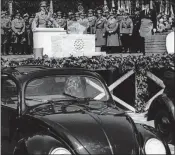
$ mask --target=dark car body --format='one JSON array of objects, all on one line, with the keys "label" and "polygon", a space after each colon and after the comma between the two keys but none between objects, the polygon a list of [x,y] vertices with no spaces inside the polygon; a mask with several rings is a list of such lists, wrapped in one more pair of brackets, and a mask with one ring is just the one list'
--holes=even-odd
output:
[{"label": "dark car body", "polygon": [[156,129],[164,136],[165,140],[169,143],[175,143],[175,94],[175,71],[169,69],[164,72],[163,81],[166,87],[165,88],[164,93],[155,98],[151,104],[148,110],[147,116],[148,121],[153,120],[154,120]]},{"label": "dark car body", "polygon": [[[23,110],[24,100],[24,93],[26,84],[32,79],[53,75],[87,75],[99,79],[103,84],[110,95],[108,88],[103,79],[99,75],[94,72],[82,69],[53,69],[41,66],[20,66],[18,67],[1,69],[1,84],[8,79],[16,83],[18,98],[14,100],[16,104],[12,103],[10,99],[6,100],[1,99],[2,123],[1,128],[2,132],[1,136],[2,144],[2,154],[12,153],[16,155],[43,154],[49,154],[51,150],[57,147],[62,147],[67,149],[73,154],[141,154],[145,154],[144,147],[146,142],[151,138],[155,138],[161,141],[164,145],[166,150],[166,154],[171,154],[168,146],[154,129],[146,125],[136,124],[133,121],[127,114],[119,109],[115,106],[110,106],[104,114],[100,114],[97,112],[93,112],[85,110],[69,113],[64,112],[54,113],[49,108],[44,110],[49,113],[44,115],[32,114],[25,110]],[[114,104],[111,94],[107,102],[112,105]],[[14,93],[11,89],[7,91]]]},{"label": "dark car body", "polygon": [[155,128],[156,126],[157,131],[161,133],[166,141],[167,141],[167,143],[175,144],[175,104],[172,99],[169,98],[166,93],[162,93],[164,94],[158,96],[152,103],[148,111],[147,116],[147,120],[149,121],[154,120]]}]

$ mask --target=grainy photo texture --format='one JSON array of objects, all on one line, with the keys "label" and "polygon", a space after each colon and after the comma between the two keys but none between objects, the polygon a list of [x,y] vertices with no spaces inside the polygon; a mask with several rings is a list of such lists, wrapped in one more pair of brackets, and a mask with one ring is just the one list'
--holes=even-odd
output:
[{"label": "grainy photo texture", "polygon": [[84,154],[98,155],[102,154],[107,155],[130,155],[163,154],[169,155],[174,154],[175,138],[175,58],[174,52],[175,10],[175,0],[1,0],[1,124],[1,155],[79,155]]}]

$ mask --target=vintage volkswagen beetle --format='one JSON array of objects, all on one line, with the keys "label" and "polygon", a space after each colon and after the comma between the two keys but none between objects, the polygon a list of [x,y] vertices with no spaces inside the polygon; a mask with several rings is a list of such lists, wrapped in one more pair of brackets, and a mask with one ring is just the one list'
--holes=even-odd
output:
[{"label": "vintage volkswagen beetle", "polygon": [[153,128],[145,125],[135,124],[131,118],[124,112],[117,107],[112,98],[107,86],[102,78],[94,72],[81,69],[50,69],[46,67],[38,66],[20,66],[18,67],[8,68],[2,69],[1,84],[2,96],[1,101],[2,121],[1,130],[2,147],[1,147],[3,155],[7,154],[7,153],[16,155],[43,154],[62,154],[60,155],[79,154],[134,154],[171,154],[168,146]]}]

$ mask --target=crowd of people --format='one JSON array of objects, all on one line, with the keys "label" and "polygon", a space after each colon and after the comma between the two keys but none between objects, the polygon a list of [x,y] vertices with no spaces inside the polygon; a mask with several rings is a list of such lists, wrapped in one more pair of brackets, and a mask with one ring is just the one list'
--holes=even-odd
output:
[{"label": "crowd of people", "polygon": [[96,10],[89,9],[87,12],[81,11],[65,13],[59,11],[59,10],[54,13],[50,13],[48,10],[48,6],[47,2],[43,1],[40,4],[40,11],[34,15],[30,15],[27,13],[22,14],[18,11],[12,16],[9,15],[7,11],[1,11],[1,47],[2,55],[17,54],[32,54],[33,50],[33,32],[37,27],[52,28],[64,28],[68,33],[72,33],[70,28],[73,23],[78,23],[85,27],[84,34],[95,34],[96,38],[96,50],[101,51],[106,51],[107,53],[134,52],[144,52],[144,37],[158,33],[162,33],[171,30],[174,19],[174,16],[168,16],[162,13],[158,14],[153,10],[149,8],[149,4],[145,2],[145,9],[143,10],[136,8],[134,15],[130,15],[126,9],[117,10],[113,7],[110,11],[108,10],[102,10],[97,8]]}]

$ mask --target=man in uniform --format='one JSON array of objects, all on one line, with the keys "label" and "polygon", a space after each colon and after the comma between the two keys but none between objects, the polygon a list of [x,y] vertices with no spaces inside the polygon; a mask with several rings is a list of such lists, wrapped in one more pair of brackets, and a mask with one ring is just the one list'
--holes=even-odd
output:
[{"label": "man in uniform", "polygon": [[141,38],[141,52],[144,52],[145,51],[145,47],[144,43],[145,37],[153,36],[151,35],[156,32],[157,24],[157,19],[156,12],[154,10],[150,9],[149,8],[149,2],[145,2],[145,4],[144,8],[145,8],[142,12],[141,10],[140,17],[140,28],[139,30]]},{"label": "man in uniform", "polygon": [[25,23],[25,32],[26,44],[25,53],[27,54],[31,54],[32,52],[32,40],[33,42],[31,27],[31,23],[29,21],[29,17],[28,13],[24,14],[23,16]]},{"label": "man in uniform", "polygon": [[11,26],[12,32],[12,36],[11,40],[12,44],[12,48],[13,54],[24,54],[24,50],[25,46],[24,43],[26,42],[25,33],[25,22],[23,18],[21,16],[20,12],[17,12],[13,20],[12,21]]},{"label": "man in uniform", "polygon": [[10,39],[10,34],[11,22],[10,18],[7,17],[7,13],[6,11],[2,11],[1,14],[1,40],[2,38],[1,43],[1,47],[2,55],[7,55],[9,51]]},{"label": "man in uniform", "polygon": [[129,13],[126,12],[122,15],[124,15],[122,20],[120,24],[120,34],[122,42],[123,47],[125,52],[129,52],[131,47],[131,38],[133,31],[133,24],[132,20],[129,16]]},{"label": "man in uniform", "polygon": [[111,17],[110,16],[109,10],[106,10],[105,12],[105,16],[107,20]]},{"label": "man in uniform", "polygon": [[91,9],[88,10],[88,14],[89,28],[89,33],[91,34],[95,34],[95,25],[97,18],[97,17],[93,15],[93,10]]},{"label": "man in uniform", "polygon": [[75,14],[76,21],[79,22],[80,22],[80,14],[81,13],[77,12]]},{"label": "man in uniform", "polygon": [[37,27],[47,28],[50,21],[50,24],[51,22],[53,27],[58,27],[58,25],[56,21],[52,18],[51,14],[48,10],[48,6],[46,1],[42,1],[40,4],[40,12],[36,13],[35,18],[33,22],[33,30]]},{"label": "man in uniform", "polygon": [[60,11],[57,12],[57,17],[56,21],[57,23],[60,28],[64,28],[65,30],[66,26],[66,19],[65,21],[62,17],[62,12]]},{"label": "man in uniform", "polygon": [[63,13],[63,17],[61,17],[65,20],[67,20],[67,16],[66,13]]},{"label": "man in uniform", "polygon": [[115,16],[112,11],[111,11],[109,15],[110,16],[107,21],[106,25],[106,29],[107,43],[107,48],[108,52],[113,53],[118,52],[120,51],[118,51],[121,44],[121,42],[119,36],[119,24],[115,17]]},{"label": "man in uniform", "polygon": [[103,10],[99,9],[97,11],[97,17],[98,15],[96,22],[95,28],[96,40],[96,49],[99,53],[100,52],[102,47],[106,45],[106,39],[105,35],[106,31],[106,27],[105,26],[107,21],[105,20],[107,19],[102,16],[102,11]]},{"label": "man in uniform", "polygon": [[145,7],[143,8],[145,8],[142,12],[141,10],[140,19],[140,36],[143,37],[151,36],[152,34],[156,32],[157,24],[157,19],[156,12],[154,10],[150,9],[149,8],[149,2],[145,2]]},{"label": "man in uniform", "polygon": [[73,21],[72,20],[73,12],[69,12],[68,14],[67,25],[66,23],[67,26],[67,30],[69,26],[72,25]]},{"label": "man in uniform", "polygon": [[87,29],[84,31],[84,34],[87,34],[87,30],[89,27],[89,22],[87,18],[85,18],[86,16],[84,12],[81,12],[80,15],[80,19],[79,23]]},{"label": "man in uniform", "polygon": [[131,40],[132,44],[132,51],[135,52],[141,52],[141,38],[139,33],[140,25],[140,8],[136,8],[133,18],[133,23],[134,27],[133,27],[132,42]]}]

